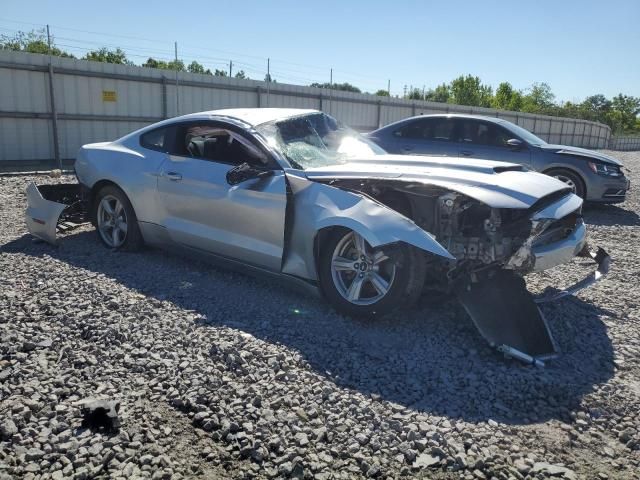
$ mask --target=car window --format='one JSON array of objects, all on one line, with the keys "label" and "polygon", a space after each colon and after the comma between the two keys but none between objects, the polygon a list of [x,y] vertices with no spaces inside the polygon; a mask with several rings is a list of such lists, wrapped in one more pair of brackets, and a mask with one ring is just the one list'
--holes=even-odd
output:
[{"label": "car window", "polygon": [[406,124],[398,129],[394,131],[394,135],[400,137],[404,138],[417,139],[427,139],[429,135],[429,122],[425,120],[416,120]]},{"label": "car window", "polygon": [[449,118],[442,118],[440,119],[434,119],[432,127],[431,137],[433,140],[448,141],[454,140],[453,139],[455,123],[453,119]]},{"label": "car window", "polygon": [[208,122],[199,123],[195,122],[179,126],[177,130],[174,144],[169,152],[174,155],[202,159],[222,163],[237,165],[247,163],[253,166],[266,166],[268,157],[256,146],[242,135],[233,131]]},{"label": "car window", "polygon": [[403,138],[413,139],[432,140],[448,141],[452,140],[455,124],[452,118],[426,118],[412,121],[395,131],[393,135]]},{"label": "car window", "polygon": [[144,134],[140,138],[140,142],[143,147],[153,150],[164,151],[167,144],[168,130],[172,127],[165,127],[161,128],[155,129]]},{"label": "car window", "polygon": [[472,120],[462,120],[459,132],[459,141],[470,144],[492,146],[507,147],[507,140],[513,137],[507,131],[491,123]]}]

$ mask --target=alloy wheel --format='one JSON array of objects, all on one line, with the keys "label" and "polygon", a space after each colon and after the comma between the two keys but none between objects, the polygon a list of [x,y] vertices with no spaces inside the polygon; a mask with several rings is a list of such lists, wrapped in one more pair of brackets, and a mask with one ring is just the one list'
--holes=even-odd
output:
[{"label": "alloy wheel", "polygon": [[126,213],[123,204],[119,199],[112,195],[106,195],[100,201],[97,212],[97,222],[99,233],[106,244],[112,248],[117,248],[123,245],[126,239],[128,226]]},{"label": "alloy wheel", "polygon": [[331,260],[331,270],[333,282],[340,295],[354,305],[370,305],[382,299],[391,289],[396,273],[396,267],[395,262],[381,250],[373,250],[367,243],[363,237],[354,232],[350,232],[339,241],[334,250]]},{"label": "alloy wheel", "polygon": [[561,181],[566,184],[571,188],[573,194],[577,192],[577,187],[575,183],[572,179],[567,176],[566,176],[561,173],[559,173],[554,175],[554,179],[555,178]]}]

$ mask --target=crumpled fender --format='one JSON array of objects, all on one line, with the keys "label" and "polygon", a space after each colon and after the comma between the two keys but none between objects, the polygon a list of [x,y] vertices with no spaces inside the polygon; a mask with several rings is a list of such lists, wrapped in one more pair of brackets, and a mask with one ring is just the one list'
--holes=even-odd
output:
[{"label": "crumpled fender", "polygon": [[364,196],[322,183],[311,181],[297,173],[286,172],[292,194],[292,212],[287,221],[289,243],[284,250],[282,272],[311,280],[318,280],[315,265],[314,244],[317,233],[324,228],[336,226],[345,227],[358,233],[373,247],[399,242],[404,242],[432,254],[451,260],[456,260],[434,237],[401,214]]},{"label": "crumpled fender", "polygon": [[26,210],[25,217],[28,230],[34,236],[54,245],[57,245],[56,232],[57,224],[60,216],[67,206],[64,204],[47,200],[43,198],[35,183],[31,182],[26,189],[27,203],[28,205]]}]

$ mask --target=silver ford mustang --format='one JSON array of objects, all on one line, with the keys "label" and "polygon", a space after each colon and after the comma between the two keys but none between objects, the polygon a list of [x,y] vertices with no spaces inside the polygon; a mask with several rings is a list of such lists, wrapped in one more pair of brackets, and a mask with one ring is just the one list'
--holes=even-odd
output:
[{"label": "silver ford mustang", "polygon": [[522,276],[570,261],[576,255],[593,257],[599,267],[581,283],[555,294],[554,298],[570,294],[600,278],[608,270],[609,258],[601,249],[595,255],[586,247],[586,231],[581,215],[582,200],[560,181],[513,164],[488,161],[452,161],[442,157],[387,155],[382,149],[321,111],[292,109],[229,109],[191,114],[151,125],[112,142],[85,145],[78,153],[75,170],[79,184],[28,187],[27,226],[33,235],[55,244],[57,230],[91,220],[106,248],[134,251],[146,244],[174,248],[229,265],[277,275],[318,291],[339,311],[352,316],[376,316],[410,305],[424,292],[456,294],[486,339],[505,354],[536,363],[557,351],[535,299],[526,290]]}]

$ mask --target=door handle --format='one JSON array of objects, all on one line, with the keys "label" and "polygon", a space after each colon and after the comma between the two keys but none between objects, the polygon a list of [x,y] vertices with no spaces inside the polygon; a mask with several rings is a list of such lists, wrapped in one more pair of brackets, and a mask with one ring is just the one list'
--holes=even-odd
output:
[{"label": "door handle", "polygon": [[468,150],[464,150],[460,151],[461,154],[465,156],[472,156],[473,154],[473,152]]},{"label": "door handle", "polygon": [[402,147],[402,150],[406,152],[408,152],[412,151],[414,147],[412,146],[406,146]]},{"label": "door handle", "polygon": [[172,181],[179,181],[182,179],[182,175],[180,173],[174,172],[167,172],[166,175],[167,178]]}]

